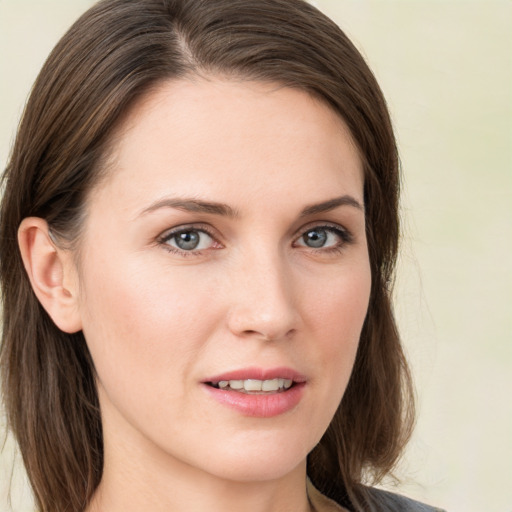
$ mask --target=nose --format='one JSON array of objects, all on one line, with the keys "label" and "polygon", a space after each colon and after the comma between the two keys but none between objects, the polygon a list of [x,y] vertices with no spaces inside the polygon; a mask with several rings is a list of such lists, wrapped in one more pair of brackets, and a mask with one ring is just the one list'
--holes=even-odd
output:
[{"label": "nose", "polygon": [[290,338],[299,327],[300,317],[297,305],[298,301],[292,270],[277,250],[275,254],[254,254],[239,264],[237,269],[232,276],[230,290],[230,305],[227,319],[229,330],[238,337],[247,338],[259,338],[263,340],[274,341]]}]

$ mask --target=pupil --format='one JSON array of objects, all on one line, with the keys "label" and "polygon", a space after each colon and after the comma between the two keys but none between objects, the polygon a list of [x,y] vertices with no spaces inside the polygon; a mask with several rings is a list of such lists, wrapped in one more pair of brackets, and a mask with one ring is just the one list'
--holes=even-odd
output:
[{"label": "pupil", "polygon": [[181,249],[186,250],[190,250],[194,249],[198,246],[199,242],[199,236],[197,232],[184,232],[176,235],[176,245]]},{"label": "pupil", "polygon": [[303,237],[305,243],[310,247],[318,248],[324,246],[326,242],[327,238],[327,234],[325,230],[318,229],[312,230],[306,233]]}]

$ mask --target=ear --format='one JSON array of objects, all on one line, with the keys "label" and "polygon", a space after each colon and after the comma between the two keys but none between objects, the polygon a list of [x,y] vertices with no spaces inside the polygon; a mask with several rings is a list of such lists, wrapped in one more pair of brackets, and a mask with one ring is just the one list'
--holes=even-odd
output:
[{"label": "ear", "polygon": [[18,232],[18,242],[24,265],[32,287],[39,301],[57,326],[64,332],[73,333],[82,329],[81,317],[79,309],[78,294],[79,289],[77,274],[71,251],[58,248],[51,238],[47,222],[40,218],[30,217],[24,219],[20,225]]}]

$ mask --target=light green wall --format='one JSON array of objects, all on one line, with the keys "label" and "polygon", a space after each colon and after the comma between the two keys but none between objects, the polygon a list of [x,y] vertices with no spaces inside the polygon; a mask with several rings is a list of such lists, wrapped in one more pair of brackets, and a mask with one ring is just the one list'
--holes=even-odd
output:
[{"label": "light green wall", "polygon": [[[334,18],[366,55],[388,99],[397,132],[404,171],[403,221],[405,229],[396,298],[400,325],[417,380],[420,412],[417,430],[399,474],[405,481],[399,490],[443,507],[452,512],[510,512],[512,508],[511,479],[512,469],[512,222],[512,1],[381,0],[377,1],[319,0],[312,2]],[[3,169],[14,128],[32,81],[50,49],[74,18],[93,2],[86,0],[0,0],[0,165]],[[0,512],[9,510],[5,496],[12,460],[9,443],[0,460]],[[14,477],[13,510],[20,512],[31,510],[19,468]]]}]

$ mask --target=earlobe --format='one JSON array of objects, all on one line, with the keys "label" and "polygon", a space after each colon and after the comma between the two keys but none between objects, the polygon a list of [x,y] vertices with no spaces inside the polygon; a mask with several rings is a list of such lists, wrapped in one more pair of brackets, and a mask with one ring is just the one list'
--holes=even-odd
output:
[{"label": "earlobe", "polygon": [[50,234],[47,222],[43,219],[35,217],[24,218],[18,230],[18,242],[24,265],[34,292],[42,305],[57,326],[64,332],[73,333],[78,331],[82,328],[78,302],[78,286],[75,269],[70,251],[59,248],[54,242]]}]

